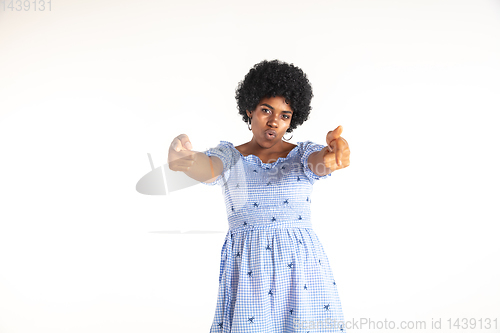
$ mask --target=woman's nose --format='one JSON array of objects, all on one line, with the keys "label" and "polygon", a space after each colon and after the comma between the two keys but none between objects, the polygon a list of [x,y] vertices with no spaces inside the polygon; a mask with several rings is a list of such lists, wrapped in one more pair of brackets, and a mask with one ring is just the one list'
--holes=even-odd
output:
[{"label": "woman's nose", "polygon": [[273,127],[277,127],[278,125],[278,121],[277,117],[279,116],[276,115],[271,115],[268,121],[268,125],[272,126]]}]

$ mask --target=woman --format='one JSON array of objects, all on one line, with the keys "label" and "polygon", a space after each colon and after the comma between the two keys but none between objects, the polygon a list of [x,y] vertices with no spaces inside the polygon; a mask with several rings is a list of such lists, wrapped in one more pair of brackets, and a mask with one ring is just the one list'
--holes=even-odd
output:
[{"label": "woman", "polygon": [[236,93],[239,112],[254,136],[249,142],[235,147],[231,142],[223,141],[216,147],[203,152],[193,152],[188,136],[182,133],[172,141],[169,151],[169,165],[172,170],[185,172],[188,176],[209,185],[222,184],[228,217],[229,228],[221,255],[218,298],[215,316],[210,332],[266,333],[299,332],[325,332],[344,331],[341,304],[328,259],[320,242],[312,228],[310,209],[312,186],[315,181],[331,176],[331,172],[349,166],[349,146],[341,136],[342,126],[338,127],[326,135],[327,146],[301,141],[296,145],[283,141],[285,135],[307,120],[313,95],[311,86],[304,72],[293,65],[275,60],[257,63],[239,84]]}]

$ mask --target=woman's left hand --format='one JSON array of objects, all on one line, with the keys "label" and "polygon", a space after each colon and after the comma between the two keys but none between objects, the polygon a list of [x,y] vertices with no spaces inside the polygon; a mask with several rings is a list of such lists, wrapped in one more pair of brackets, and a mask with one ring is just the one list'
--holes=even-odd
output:
[{"label": "woman's left hand", "polygon": [[339,135],[342,133],[343,127],[339,126],[334,130],[328,132],[326,137],[327,145],[327,150],[323,157],[324,165],[333,171],[347,167],[350,163],[350,152],[348,144],[346,140]]}]

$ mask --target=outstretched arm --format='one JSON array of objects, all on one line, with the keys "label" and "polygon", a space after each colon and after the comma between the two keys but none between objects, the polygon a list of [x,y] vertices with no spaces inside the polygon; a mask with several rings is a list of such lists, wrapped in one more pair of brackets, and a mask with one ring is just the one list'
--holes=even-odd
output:
[{"label": "outstretched arm", "polygon": [[336,170],[344,168],[350,165],[350,151],[346,140],[340,136],[343,130],[342,126],[338,126],[334,131],[329,131],[326,138],[327,146],[321,150],[310,154],[308,161],[309,168],[318,176],[324,176]]},{"label": "outstretched arm", "polygon": [[[201,152],[191,150],[192,146],[187,135],[185,133],[175,137],[170,146],[168,157],[169,168],[174,171],[182,171],[188,176],[196,180],[209,183],[215,181],[218,176],[223,172],[223,163],[219,158],[214,156],[210,157]],[[212,163],[211,167],[210,159]]]},{"label": "outstretched arm", "polygon": [[332,170],[325,165],[324,160],[324,155],[325,155],[327,151],[329,151],[328,147],[326,147],[322,149],[322,150],[311,153],[308,158],[308,165],[312,172],[320,177],[328,174],[332,172]]}]

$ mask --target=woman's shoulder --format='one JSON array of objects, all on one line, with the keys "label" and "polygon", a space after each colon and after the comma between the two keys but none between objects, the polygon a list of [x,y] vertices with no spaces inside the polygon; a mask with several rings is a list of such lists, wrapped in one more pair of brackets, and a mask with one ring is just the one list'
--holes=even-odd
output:
[{"label": "woman's shoulder", "polygon": [[312,147],[318,145],[318,144],[310,140],[305,140],[307,141],[303,141],[297,142],[297,149],[301,152],[303,152]]},{"label": "woman's shoulder", "polygon": [[313,146],[321,146],[321,145],[317,143],[310,140],[305,140],[307,141],[302,141],[297,143],[300,147],[301,148],[306,149]]},{"label": "woman's shoulder", "polygon": [[215,149],[222,150],[227,152],[231,152],[235,151],[235,147],[234,146],[231,142],[223,140],[220,140],[218,144],[214,147],[209,149]]},{"label": "woman's shoulder", "polygon": [[235,149],[232,143],[228,141],[220,140],[219,144],[218,144],[214,147],[205,150],[205,154],[209,156],[215,155],[219,155],[223,154],[229,157],[230,156],[234,153]]}]

